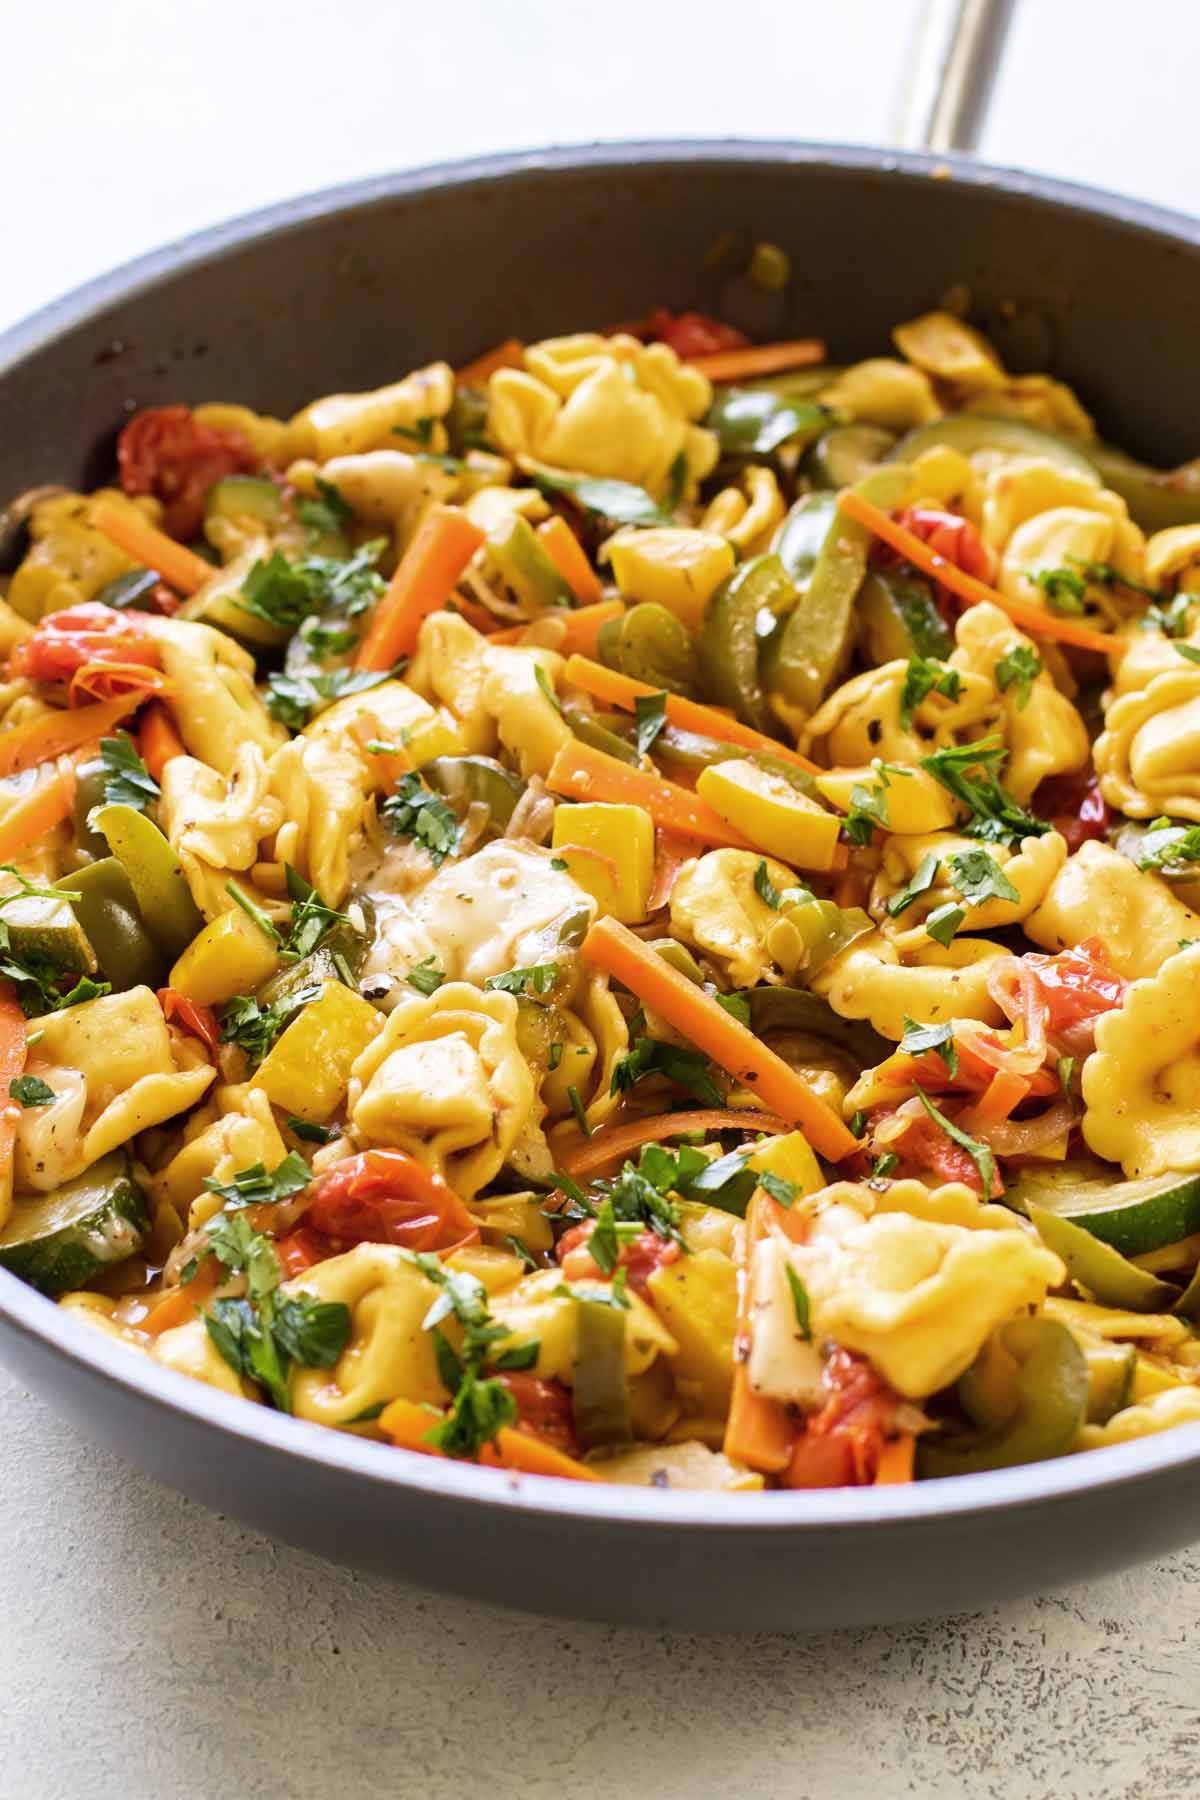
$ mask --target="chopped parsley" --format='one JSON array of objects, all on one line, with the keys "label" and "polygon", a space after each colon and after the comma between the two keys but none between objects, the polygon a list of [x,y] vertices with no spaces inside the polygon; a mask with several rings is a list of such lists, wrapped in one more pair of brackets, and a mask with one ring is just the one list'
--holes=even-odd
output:
[{"label": "chopped parsley", "polygon": [[915,1084],[915,1091],[929,1117],[952,1141],[966,1152],[975,1166],[981,1181],[982,1197],[986,1200],[990,1198],[994,1181],[995,1167],[993,1155],[990,1147],[972,1138],[939,1110],[919,1086]]},{"label": "chopped parsley", "polygon": [[[309,956],[336,926],[349,923],[348,915],[328,905],[291,864],[286,864],[285,873],[288,896],[292,903],[292,912],[288,935],[282,944],[281,953],[284,961],[296,961]],[[348,969],[338,968],[346,985],[352,985]]]},{"label": "chopped parsley", "polygon": [[771,910],[779,910],[782,896],[772,883],[765,858],[759,860],[753,879],[754,891]]},{"label": "chopped parsley", "polygon": [[547,1068],[549,1072],[554,1072],[559,1066],[562,1060],[564,1046],[561,1041],[555,1041],[549,1047]]},{"label": "chopped parsley", "polygon": [[705,991],[732,1017],[739,1023],[749,1028],[751,1024],[751,1011],[749,999],[745,993],[737,992],[726,994],[720,993],[710,984],[706,984]]},{"label": "chopped parsley", "polygon": [[325,1145],[335,1140],[341,1134],[338,1128],[325,1126],[301,1119],[295,1116],[287,1116],[284,1123],[291,1132],[302,1140],[319,1145]]},{"label": "chopped parsley", "polygon": [[638,695],[635,700],[636,726],[636,743],[640,755],[648,754],[667,722],[666,711],[667,695],[664,691],[648,695]]},{"label": "chopped parsley", "polygon": [[919,1057],[929,1052],[936,1052],[942,1059],[950,1076],[956,1076],[958,1069],[958,1055],[952,1024],[948,1022],[934,1025],[924,1025],[904,1016],[904,1032],[900,1045],[900,1051],[915,1057]]},{"label": "chopped parsley", "polygon": [[1030,572],[1034,583],[1044,592],[1049,610],[1063,616],[1079,616],[1085,612],[1088,580],[1084,573],[1064,567]]},{"label": "chopped parsley", "polygon": [[278,671],[269,677],[266,693],[266,706],[272,717],[294,731],[303,730],[318,712],[335,700],[372,689],[393,678],[402,669],[402,665],[387,671],[357,671],[350,669],[337,669],[327,673],[294,676]]},{"label": "chopped parsley", "polygon": [[104,789],[105,802],[110,805],[123,804],[142,812],[160,799],[160,786],[151,775],[133,743],[127,736],[100,739],[100,758],[106,774]]},{"label": "chopped parsley", "polygon": [[1071,1098],[1072,1083],[1077,1060],[1074,1056],[1061,1056],[1057,1064],[1057,1072],[1062,1093],[1067,1099]]},{"label": "chopped parsley", "polygon": [[375,566],[386,545],[385,539],[376,539],[362,545],[350,558],[342,559],[310,555],[292,564],[278,550],[252,566],[233,604],[284,632],[293,633],[312,613],[331,609],[353,618],[372,604],[385,585]]},{"label": "chopped parsley", "polygon": [[630,1092],[643,1080],[652,1076],[662,1076],[694,1097],[702,1106],[721,1107],[722,1097],[709,1072],[709,1059],[698,1051],[646,1036],[634,1038],[631,1049],[615,1062],[610,1087],[610,1095]]},{"label": "chopped parsley", "polygon": [[948,947],[967,916],[965,909],[951,901],[943,904],[927,915],[923,925],[927,935],[944,947]]},{"label": "chopped parsley", "polygon": [[1176,652],[1187,661],[1194,664],[1200,664],[1200,649],[1192,644],[1179,641],[1175,641],[1172,646]]},{"label": "chopped parsley", "polygon": [[670,514],[658,505],[647,491],[636,485],[614,479],[569,475],[538,468],[532,475],[535,485],[552,497],[563,492],[582,509],[594,513],[615,524],[642,525],[661,525],[671,523]]},{"label": "chopped parsley", "polygon": [[518,1237],[510,1233],[505,1236],[504,1241],[505,1247],[522,1261],[524,1268],[528,1271],[537,1271],[540,1266],[536,1259],[529,1250],[527,1245]]},{"label": "chopped parsley", "polygon": [[[449,1269],[434,1253],[406,1253],[423,1274],[441,1290],[423,1319],[421,1328],[431,1333],[440,1376],[453,1398],[449,1411],[426,1432],[426,1441],[447,1455],[475,1460],[486,1443],[494,1441],[501,1429],[515,1422],[517,1410],[513,1395],[497,1373],[531,1368],[536,1362],[540,1347],[536,1339],[497,1353],[496,1345],[511,1334],[509,1327],[492,1319],[483,1283],[466,1271]],[[461,1348],[456,1350],[439,1327],[450,1317],[461,1327]]]},{"label": "chopped parsley", "polygon": [[452,808],[440,794],[425,786],[419,774],[414,771],[402,775],[393,794],[384,800],[378,813],[396,837],[412,839],[426,848],[435,867],[440,867],[447,857],[456,854],[462,838],[462,828]]},{"label": "chopped parsley", "polygon": [[581,1132],[588,1140],[592,1137],[593,1131],[587,1119],[586,1111],[578,1091],[578,1087],[574,1084],[568,1084],[566,1091],[567,1097],[574,1117]]},{"label": "chopped parsley", "polygon": [[56,1093],[37,1075],[24,1075],[10,1080],[8,1090],[10,1097],[18,1101],[23,1108],[32,1108],[50,1104],[57,1098]]},{"label": "chopped parsley", "polygon": [[911,726],[915,711],[932,691],[952,701],[957,700],[961,692],[961,678],[957,671],[937,660],[920,655],[914,655],[909,658],[899,700],[899,716],[903,727]]},{"label": "chopped parsley", "polygon": [[316,479],[317,498],[300,500],[296,513],[313,538],[342,532],[354,519],[354,511],[333,484],[318,475]]},{"label": "chopped parsley", "polygon": [[1142,629],[1156,629],[1169,638],[1179,638],[1187,633],[1190,608],[1198,600],[1196,595],[1181,591],[1165,604],[1156,603],[1149,605],[1139,623]]},{"label": "chopped parsley", "polygon": [[545,670],[540,662],[534,662],[534,674],[536,683],[543,695],[556,712],[561,715],[562,709],[561,704]]},{"label": "chopped parsley", "polygon": [[203,1179],[205,1188],[221,1197],[228,1209],[240,1209],[248,1206],[278,1203],[303,1190],[312,1180],[311,1170],[300,1154],[293,1150],[269,1173],[261,1161],[236,1173],[230,1183],[223,1184],[210,1177]]},{"label": "chopped parsley", "polygon": [[497,990],[515,995],[544,996],[552,990],[559,976],[559,964],[552,962],[514,969],[505,973],[486,978],[483,985],[486,990]]},{"label": "chopped parsley", "polygon": [[981,905],[990,899],[1014,902],[1019,901],[1020,895],[993,857],[983,850],[972,850],[952,855],[947,859],[946,868],[953,885],[965,900],[975,905]]},{"label": "chopped parsley", "polygon": [[1001,693],[1005,693],[1011,688],[1016,687],[1017,710],[1022,711],[1028,704],[1031,696],[1033,683],[1045,666],[1031,645],[1016,643],[994,665],[994,674],[997,687]]},{"label": "chopped parsley", "polygon": [[256,1066],[265,1057],[278,1037],[300,1010],[321,997],[323,983],[315,981],[264,1006],[254,996],[236,995],[226,1004],[221,1017],[221,1041],[236,1043]]},{"label": "chopped parsley", "polygon": [[888,1151],[884,1153],[877,1158],[873,1164],[871,1178],[872,1183],[886,1181],[899,1165],[900,1160],[897,1153]]},{"label": "chopped parsley", "polygon": [[1139,842],[1137,859],[1139,868],[1157,870],[1165,873],[1186,870],[1186,865],[1200,861],[1200,825],[1185,826],[1173,823],[1169,818],[1161,817],[1152,822]]},{"label": "chopped parsley", "polygon": [[619,1261],[621,1250],[621,1241],[611,1198],[606,1198],[597,1210],[593,1229],[587,1241],[588,1251],[603,1274],[609,1276],[613,1274]]},{"label": "chopped parsley", "polygon": [[884,784],[867,784],[859,782],[853,785],[850,796],[850,808],[843,827],[850,843],[857,847],[868,847],[872,842],[876,825],[886,828],[889,822]]},{"label": "chopped parsley", "polygon": [[769,1171],[762,1171],[757,1176],[757,1182],[774,1202],[787,1209],[793,1205],[799,1193],[798,1185]]},{"label": "chopped parsley", "polygon": [[237,905],[253,922],[270,943],[282,950],[284,941],[282,935],[267,912],[232,878],[226,882],[226,891],[234,900]]},{"label": "chopped parsley", "polygon": [[432,996],[446,979],[446,973],[436,965],[434,957],[430,955],[409,970],[405,978],[406,982],[419,993],[426,997]]},{"label": "chopped parsley", "polygon": [[798,1334],[804,1341],[811,1341],[810,1304],[808,1292],[790,1259],[785,1257],[784,1266],[794,1311]]},{"label": "chopped parsley", "polygon": [[896,918],[912,904],[934,884],[941,861],[934,852],[929,852],[923,857],[906,886],[887,901],[886,910],[890,917]]},{"label": "chopped parsley", "polygon": [[1016,844],[1026,837],[1043,835],[1052,828],[1029,813],[1001,786],[996,773],[1008,754],[1000,739],[990,738],[971,744],[939,750],[923,758],[921,764],[946,790],[968,809],[972,817],[962,829],[966,835],[992,842]]},{"label": "chopped parsley", "polygon": [[[65,994],[58,986],[66,974],[48,956],[32,951],[20,956],[12,950],[9,927],[0,916],[0,978],[14,982],[20,1006],[28,1018],[74,1006],[112,993],[111,983],[94,981],[90,976],[80,976]],[[79,898],[77,892],[64,888],[45,888],[31,882],[12,864],[0,864],[0,872],[11,876],[18,885],[13,892],[0,896],[0,910],[22,898],[42,898],[61,904]]]}]

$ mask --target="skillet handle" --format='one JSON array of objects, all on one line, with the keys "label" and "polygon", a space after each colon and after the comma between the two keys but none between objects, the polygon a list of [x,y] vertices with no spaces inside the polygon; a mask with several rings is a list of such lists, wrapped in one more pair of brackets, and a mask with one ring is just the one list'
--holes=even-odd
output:
[{"label": "skillet handle", "polygon": [[902,147],[939,151],[976,149],[983,127],[1016,0],[926,0],[925,13],[916,47],[898,135]]}]

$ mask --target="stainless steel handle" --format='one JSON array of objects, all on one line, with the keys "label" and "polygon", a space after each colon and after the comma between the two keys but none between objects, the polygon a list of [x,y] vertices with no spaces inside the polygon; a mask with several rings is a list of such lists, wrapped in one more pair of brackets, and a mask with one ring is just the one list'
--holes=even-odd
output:
[{"label": "stainless steel handle", "polygon": [[927,0],[897,136],[902,147],[938,151],[975,149],[981,134],[1016,0]]}]

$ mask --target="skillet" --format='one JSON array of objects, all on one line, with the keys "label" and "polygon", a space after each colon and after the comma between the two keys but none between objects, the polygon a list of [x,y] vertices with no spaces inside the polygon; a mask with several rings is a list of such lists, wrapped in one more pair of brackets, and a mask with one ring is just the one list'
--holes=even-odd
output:
[{"label": "skillet", "polygon": [[[52,481],[95,487],[110,474],[116,430],[130,411],[172,400],[235,399],[283,415],[318,393],[371,387],[435,356],[459,363],[506,334],[530,339],[634,316],[653,303],[726,315],[762,336],[824,335],[838,361],[878,352],[894,320],[918,313],[960,281],[1012,369],[1047,368],[1077,388],[1105,434],[1161,466],[1194,454],[1200,434],[1200,364],[1193,347],[1200,306],[1200,224],[1136,202],[958,159],[798,144],[684,143],[602,147],[494,158],[372,180],[283,204],[168,247],[92,283],[0,337],[0,496]],[[734,1496],[568,1484],[437,1462],[250,1407],[131,1355],[0,1270],[0,1356],[16,1375],[94,1438],[200,1501],[318,1553],[434,1586],[560,1615],[703,1629],[821,1629],[963,1610],[1096,1574],[1180,1546],[1199,1534],[1200,1425],[1082,1457],[905,1488]],[[794,278],[785,296],[754,295],[736,273],[759,238],[788,250]]]}]

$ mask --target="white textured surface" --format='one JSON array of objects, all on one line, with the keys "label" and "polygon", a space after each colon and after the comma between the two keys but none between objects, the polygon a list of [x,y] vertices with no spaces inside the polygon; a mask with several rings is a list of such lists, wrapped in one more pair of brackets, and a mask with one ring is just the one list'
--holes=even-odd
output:
[{"label": "white textured surface", "polygon": [[851,1633],[719,1639],[543,1621],[437,1597],[331,1567],[195,1507],[84,1443],[0,1373],[0,1514],[5,1521],[0,1599],[0,1794],[7,1800],[278,1800],[591,1800],[599,1795],[704,1800],[737,1795],[763,1800],[960,1800],[964,1794],[998,1800],[1179,1800],[1192,1793],[1200,1732],[1200,1556],[1178,1556],[1128,1575],[965,1619]]}]

